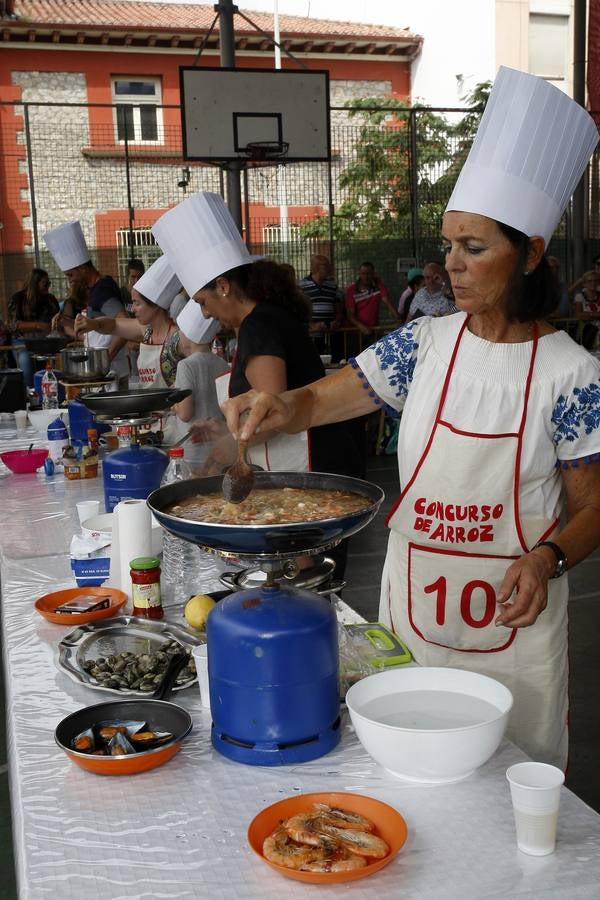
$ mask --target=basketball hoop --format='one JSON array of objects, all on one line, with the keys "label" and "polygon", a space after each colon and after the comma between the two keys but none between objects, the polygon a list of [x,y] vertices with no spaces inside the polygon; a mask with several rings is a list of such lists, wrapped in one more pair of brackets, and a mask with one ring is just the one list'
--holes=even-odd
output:
[{"label": "basketball hoop", "polygon": [[254,141],[248,143],[240,151],[252,162],[265,162],[282,160],[286,158],[289,150],[289,143],[285,141]]}]

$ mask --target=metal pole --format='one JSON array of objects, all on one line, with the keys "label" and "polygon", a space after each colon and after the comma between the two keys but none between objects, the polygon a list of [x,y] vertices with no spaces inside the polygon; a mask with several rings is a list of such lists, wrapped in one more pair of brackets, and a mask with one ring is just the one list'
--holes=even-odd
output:
[{"label": "metal pole", "polygon": [[[585,108],[586,94],[586,0],[574,0],[574,23],[573,30],[574,34],[573,55],[573,99]],[[584,247],[585,231],[584,227],[586,207],[586,175],[584,174],[573,195],[572,208],[572,220],[573,250],[572,257],[573,269],[570,280],[574,280],[582,274],[585,268],[585,260]]]},{"label": "metal pole", "polygon": [[[129,242],[129,259],[133,259],[134,247],[134,231],[133,227],[134,213],[132,202],[132,198],[130,174],[129,140],[128,131],[127,116],[124,111],[123,119],[124,125],[124,153],[127,191],[128,218]],[[132,119],[133,117],[133,107],[129,107],[132,109]]]},{"label": "metal pole", "polygon": [[30,200],[30,210],[32,226],[35,266],[40,268],[40,252],[38,234],[37,213],[35,195],[32,153],[30,128],[29,107],[27,103],[23,103],[24,115],[26,146]]},{"label": "metal pole", "polygon": [[419,243],[418,191],[417,128],[417,121],[415,109],[410,109],[410,169],[411,203],[412,236],[413,250],[413,256],[417,264],[420,264]]},{"label": "metal pole", "polygon": [[[235,68],[235,46],[233,17],[237,9],[231,0],[222,0],[213,7],[219,15],[220,43],[220,60],[222,68]],[[230,212],[238,228],[242,233],[242,206],[240,176],[242,163],[238,161],[233,161],[227,164],[227,204]]]},{"label": "metal pole", "polygon": [[[286,170],[285,166],[281,165],[277,167],[277,189],[280,217],[280,241],[285,254],[284,258],[288,260],[289,254],[289,226],[286,181]],[[277,70],[281,70],[281,58],[280,35],[278,4],[278,0],[274,0],[274,28],[275,48],[274,52],[275,66]]]}]

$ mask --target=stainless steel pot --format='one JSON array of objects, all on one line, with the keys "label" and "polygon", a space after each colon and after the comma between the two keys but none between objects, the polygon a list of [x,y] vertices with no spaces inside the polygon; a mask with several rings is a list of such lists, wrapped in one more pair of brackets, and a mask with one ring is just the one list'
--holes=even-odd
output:
[{"label": "stainless steel pot", "polygon": [[90,379],[101,378],[107,374],[110,368],[109,352],[107,348],[89,348],[82,345],[81,347],[71,347],[61,350],[59,354],[60,364],[60,369],[64,375]]}]

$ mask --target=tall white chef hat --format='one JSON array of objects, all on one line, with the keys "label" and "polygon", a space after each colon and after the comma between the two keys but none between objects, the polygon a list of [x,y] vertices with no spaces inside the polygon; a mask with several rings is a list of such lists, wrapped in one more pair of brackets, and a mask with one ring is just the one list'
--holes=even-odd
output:
[{"label": "tall white chef hat", "polygon": [[219,331],[221,327],[220,321],[211,317],[205,318],[198,303],[191,298],[177,317],[177,324],[181,332],[190,340],[196,343],[210,343]]},{"label": "tall white chef hat", "polygon": [[510,226],[529,236],[542,235],[547,245],[599,139],[597,128],[593,120],[582,107],[544,79],[505,67],[500,67],[474,141],[446,209],[481,214]]},{"label": "tall white chef hat", "polygon": [[134,286],[134,290],[141,294],[142,296],[166,310],[168,310],[174,297],[181,289],[181,283],[172,268],[166,256],[163,255],[153,263],[137,281]]},{"label": "tall white chef hat", "polygon": [[252,259],[221,196],[210,192],[195,193],[161,216],[151,229],[153,234],[190,297],[214,278],[235,267],[250,263]]},{"label": "tall white chef hat", "polygon": [[48,231],[43,235],[44,240],[58,267],[64,272],[82,265],[90,260],[90,254],[88,250],[81,226],[79,221],[71,221]]}]

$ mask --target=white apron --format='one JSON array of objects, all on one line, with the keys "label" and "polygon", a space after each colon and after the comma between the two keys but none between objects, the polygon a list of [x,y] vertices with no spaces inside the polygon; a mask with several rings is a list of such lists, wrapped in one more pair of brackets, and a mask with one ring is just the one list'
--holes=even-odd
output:
[{"label": "white apron", "polygon": [[[279,433],[270,438],[267,442],[258,444],[248,448],[247,457],[252,464],[260,466],[264,471],[288,471],[299,472],[310,471],[310,450],[308,433],[304,431],[297,434]],[[217,377],[216,382],[217,398],[220,406],[229,397],[229,386],[231,370]]]},{"label": "white apron", "polygon": [[405,639],[419,664],[470,669],[498,679],[513,692],[514,700],[507,735],[533,758],[565,767],[567,750],[567,611],[568,585],[565,578],[549,583],[548,606],[533,626],[516,630],[493,624],[500,612],[495,599],[509,564],[555,531],[559,520],[522,519],[519,508],[520,457],[530,388],[538,342],[538,331],[536,327],[518,432],[505,434],[479,434],[457,429],[443,416],[445,401],[467,318],[459,333],[448,368],[432,430],[419,463],[387,518],[391,531],[382,584],[380,618]]},{"label": "white apron", "polygon": [[[165,389],[169,387],[163,376],[161,368],[161,361],[163,349],[163,345],[156,345],[139,343],[138,370],[141,387],[145,389]],[[172,414],[160,419],[157,425],[153,426],[152,430],[163,430],[163,443],[167,445],[175,442],[179,435],[179,430],[176,416]]]}]

